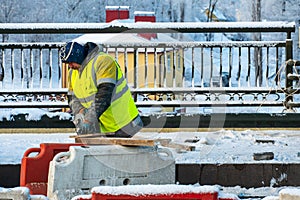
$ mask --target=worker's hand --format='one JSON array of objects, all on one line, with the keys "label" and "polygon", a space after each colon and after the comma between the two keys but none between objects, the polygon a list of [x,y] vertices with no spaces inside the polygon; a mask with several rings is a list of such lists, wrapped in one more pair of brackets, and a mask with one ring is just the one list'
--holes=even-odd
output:
[{"label": "worker's hand", "polygon": [[85,134],[92,134],[97,132],[97,130],[95,126],[95,123],[91,122],[87,119],[86,120],[85,114],[87,113],[87,109],[83,108],[85,109],[81,109],[75,116],[73,122],[76,128],[76,131],[78,135]]},{"label": "worker's hand", "polygon": [[78,127],[76,126],[84,121],[84,114],[81,112],[80,112],[74,116],[74,118],[73,122],[76,127]]},{"label": "worker's hand", "polygon": [[89,134],[94,134],[96,133],[96,129],[94,123],[90,123],[89,121],[85,120],[76,125],[76,132],[78,135]]}]

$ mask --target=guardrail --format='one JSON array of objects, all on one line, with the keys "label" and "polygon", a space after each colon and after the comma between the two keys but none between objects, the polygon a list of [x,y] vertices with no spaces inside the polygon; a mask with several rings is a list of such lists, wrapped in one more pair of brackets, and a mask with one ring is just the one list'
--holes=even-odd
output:
[{"label": "guardrail", "polygon": [[[266,33],[277,32],[286,33],[286,41],[229,41],[223,42],[167,41],[159,40],[140,42],[114,42],[113,40],[102,42],[105,51],[117,59],[131,87],[137,106],[142,107],[163,106],[161,107],[228,106],[232,107],[241,106],[280,106],[290,109],[300,106],[295,101],[299,93],[291,79],[296,79],[298,77],[289,75],[291,71],[291,64],[286,60],[293,60],[293,51],[292,34],[295,30],[295,23],[271,22],[268,26],[260,22],[246,23],[175,23],[99,24],[0,24],[0,34],[38,34],[49,33],[53,34],[108,33],[132,35],[136,36],[141,33],[221,33],[232,33],[239,32],[252,33],[257,32]],[[2,72],[5,76],[1,82],[0,107],[5,108],[36,107],[67,107],[65,83],[66,67],[62,65],[59,59],[58,50],[64,43],[0,43]]]}]

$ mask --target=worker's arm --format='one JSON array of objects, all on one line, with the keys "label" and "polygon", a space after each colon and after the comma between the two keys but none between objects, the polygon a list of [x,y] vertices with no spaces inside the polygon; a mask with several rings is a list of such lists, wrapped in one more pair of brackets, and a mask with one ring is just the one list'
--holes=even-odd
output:
[{"label": "worker's arm", "polygon": [[110,106],[111,102],[112,95],[114,90],[115,84],[111,83],[101,83],[98,87],[98,92],[96,93],[95,100],[95,110],[97,119],[99,119],[99,118],[108,107]]},{"label": "worker's arm", "polygon": [[72,111],[74,115],[74,116],[78,114],[78,112],[79,114],[81,110],[84,109],[84,108],[80,102],[75,96],[75,95],[68,94],[68,104]]},{"label": "worker's arm", "polygon": [[95,96],[95,102],[87,109],[85,108],[80,110],[78,114],[76,115],[75,116],[74,123],[76,127],[77,133],[78,134],[91,134],[95,133],[100,132],[98,125],[99,121],[99,118],[106,109],[110,106],[111,100],[112,95],[114,88],[115,85],[111,83],[103,83],[98,86],[98,91]]},{"label": "worker's arm", "polygon": [[117,65],[115,61],[111,56],[104,54],[100,55],[99,55],[95,61],[95,69],[97,84],[97,92],[95,95],[95,112],[98,120],[101,115],[106,111],[111,104],[111,101],[116,84],[117,80]]}]

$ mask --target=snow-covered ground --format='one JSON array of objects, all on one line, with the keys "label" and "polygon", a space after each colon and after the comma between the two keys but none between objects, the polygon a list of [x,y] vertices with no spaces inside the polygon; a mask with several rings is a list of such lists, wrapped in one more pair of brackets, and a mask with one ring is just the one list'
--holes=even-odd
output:
[{"label": "snow-covered ground", "polygon": [[[217,130],[208,132],[168,132],[164,133],[150,132],[140,132],[136,136],[148,138],[168,138],[177,143],[195,146],[195,151],[183,151],[173,150],[176,163],[211,163],[215,164],[230,163],[258,163],[262,162],[267,163],[300,163],[300,151],[299,147],[300,139],[300,130],[245,130],[241,131],[229,130]],[[61,142],[65,143],[74,142],[69,136],[75,133],[39,133],[35,134],[21,133],[13,134],[0,134],[0,164],[19,164],[24,153],[28,148],[39,147],[40,143],[57,142]],[[270,187],[256,188],[243,188],[239,186],[232,187],[220,188],[227,193],[232,193],[240,195],[265,196],[277,196],[282,188],[273,188],[270,182]],[[274,152],[274,160],[255,161],[253,158],[253,153]]]},{"label": "snow-covered ground", "polygon": [[[216,130],[218,131],[204,132],[169,132],[165,133],[149,132],[139,132],[136,136],[152,139],[163,138],[173,139],[171,140],[177,143],[194,146],[196,151],[182,151],[174,150],[174,155],[176,159],[176,163],[209,163],[213,164],[224,163],[256,163],[260,162],[277,163],[300,163],[300,151],[299,147],[300,139],[300,131],[296,130],[246,130],[242,131],[228,130]],[[19,164],[24,153],[28,148],[39,147],[40,143],[55,143],[59,142],[68,143],[73,143],[75,140],[69,137],[71,135],[75,135],[75,133],[39,133],[35,134],[21,133],[15,133],[13,134],[0,134],[0,139],[1,143],[0,148],[0,164]],[[270,160],[257,161],[253,159],[253,153],[262,153],[264,152],[274,152],[274,159]]]},{"label": "snow-covered ground", "polygon": [[74,143],[74,139],[69,138],[70,134],[64,133],[51,133],[35,134],[18,133],[14,134],[0,134],[0,138],[1,143],[0,148],[0,164],[20,164],[24,153],[27,149],[35,147],[39,147],[40,143],[62,143],[60,142],[67,143]]}]

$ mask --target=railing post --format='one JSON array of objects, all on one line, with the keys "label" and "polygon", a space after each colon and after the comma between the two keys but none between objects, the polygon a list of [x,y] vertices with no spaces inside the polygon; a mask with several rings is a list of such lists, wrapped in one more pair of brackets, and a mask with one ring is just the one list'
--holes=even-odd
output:
[{"label": "railing post", "polygon": [[292,59],[293,57],[293,43],[291,39],[287,39],[286,42],[286,69],[285,74],[286,72],[285,87],[285,101],[284,105],[285,105],[287,111],[291,111],[292,110],[292,106],[288,103],[291,102],[293,102],[293,97],[292,93],[293,85],[293,80],[289,79],[288,76],[289,74],[293,74],[293,63],[294,63]]},{"label": "railing post", "polygon": [[293,43],[294,47],[294,60],[300,60],[300,42],[299,44],[300,38],[300,17],[298,17],[295,21],[295,30],[294,45]]},{"label": "railing post", "polygon": [[[133,65],[133,85],[134,83],[133,87],[136,89],[138,86],[138,77],[137,79],[138,74],[137,76],[138,70],[138,51],[135,47],[134,49],[134,53],[133,58],[134,56],[133,60],[134,58]],[[136,103],[137,99],[137,94],[134,94],[134,100]]]}]

